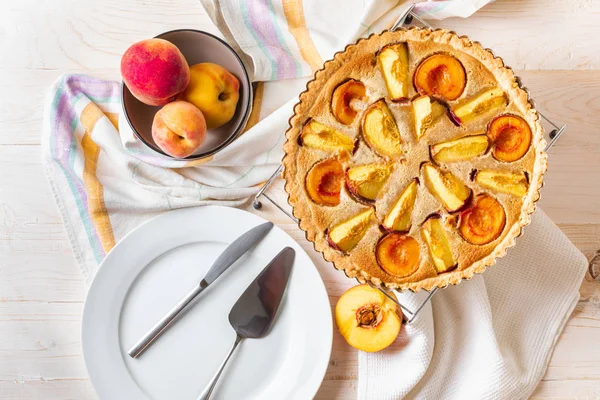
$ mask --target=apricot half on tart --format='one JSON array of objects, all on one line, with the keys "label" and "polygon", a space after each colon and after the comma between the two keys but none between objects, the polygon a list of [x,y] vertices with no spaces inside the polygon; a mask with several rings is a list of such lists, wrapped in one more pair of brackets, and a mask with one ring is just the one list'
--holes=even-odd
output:
[{"label": "apricot half on tart", "polygon": [[412,101],[412,112],[414,123],[415,133],[417,140],[424,136],[425,132],[442,116],[445,114],[446,110],[445,106],[434,100],[434,101],[428,96],[420,96]]},{"label": "apricot half on tart", "polygon": [[413,237],[398,233],[389,233],[379,240],[376,247],[376,259],[380,267],[389,274],[401,278],[410,276],[417,271],[420,261],[420,247],[418,242]]},{"label": "apricot half on tart", "polygon": [[376,352],[382,350],[392,344],[400,332],[402,324],[402,313],[396,304],[379,290],[368,285],[364,284],[350,288],[341,296],[336,305],[335,312],[336,325],[340,333],[349,345],[359,350],[367,352]]},{"label": "apricot half on tart", "polygon": [[433,196],[436,197],[449,212],[454,212],[463,208],[470,198],[472,193],[470,188],[465,185],[449,171],[443,171],[430,163],[426,163],[421,167],[425,185]]},{"label": "apricot half on tart", "polygon": [[487,113],[507,106],[508,102],[504,92],[499,88],[491,88],[475,96],[452,110],[452,116],[459,124],[467,122],[478,116],[483,115]]},{"label": "apricot half on tart", "polygon": [[304,146],[329,152],[353,152],[355,145],[355,140],[342,133],[328,126],[322,124],[311,118],[304,126],[300,138],[300,143]]},{"label": "apricot half on tart", "polygon": [[384,219],[382,225],[387,231],[408,232],[411,226],[412,213],[414,208],[418,190],[418,179],[415,178],[408,184],[404,190]]},{"label": "apricot half on tart", "polygon": [[416,90],[423,95],[435,96],[443,98],[447,100],[456,100],[463,92],[466,85],[466,72],[461,62],[453,56],[447,54],[439,53],[428,57],[419,64],[414,76],[414,85]]},{"label": "apricot half on tart", "polygon": [[497,117],[489,124],[487,134],[493,144],[492,154],[495,159],[506,162],[513,162],[523,157],[527,152],[530,146],[532,134],[530,127],[524,119],[518,116],[509,114],[505,114]]},{"label": "apricot half on tart", "polygon": [[479,245],[487,244],[497,239],[501,234],[504,229],[506,222],[506,216],[505,211],[501,204],[494,198],[486,194],[481,194],[476,197],[468,208],[461,212],[458,229],[462,237],[468,242],[472,244]]},{"label": "apricot half on tart", "polygon": [[529,184],[527,177],[524,172],[516,172],[497,170],[483,169],[479,171],[476,171],[474,181],[482,186],[492,190],[496,192],[510,194],[517,196],[523,196],[527,194]]},{"label": "apricot half on tart", "polygon": [[387,45],[382,48],[378,55],[378,63],[385,82],[389,98],[393,101],[399,101],[406,100],[408,96],[409,72],[408,48],[406,43]]},{"label": "apricot half on tart", "polygon": [[489,146],[489,141],[486,134],[479,135],[468,136],[440,143],[430,146],[430,154],[433,160],[437,163],[453,162],[469,160],[485,154]]},{"label": "apricot half on tart", "polygon": [[342,165],[336,158],[332,158],[320,162],[314,165],[309,171],[306,177],[306,189],[309,196],[315,203],[326,206],[337,206],[340,202],[340,196],[344,173]]},{"label": "apricot half on tart", "polygon": [[372,150],[379,155],[385,157],[399,157],[403,152],[399,129],[394,118],[384,100],[380,99],[369,107],[366,111],[363,119],[362,128],[362,134],[365,141]]},{"label": "apricot half on tart", "polygon": [[339,122],[345,125],[351,125],[356,118],[358,113],[352,104],[354,100],[366,100],[366,90],[365,85],[361,82],[353,79],[349,79],[337,87],[334,91],[332,96],[331,109],[332,113]]},{"label": "apricot half on tart", "polygon": [[370,203],[376,199],[378,194],[386,182],[393,168],[393,164],[367,164],[349,168],[346,173],[346,185],[348,190],[353,196],[359,200],[365,200]]},{"label": "apricot half on tart", "polygon": [[362,238],[371,224],[371,220],[375,214],[373,208],[369,208],[336,225],[329,230],[326,235],[330,246],[342,252],[347,252],[354,248]]},{"label": "apricot half on tart", "polygon": [[450,244],[439,215],[433,215],[426,220],[421,227],[421,235],[428,248],[431,260],[438,274],[444,273],[454,269],[457,265],[452,252]]}]

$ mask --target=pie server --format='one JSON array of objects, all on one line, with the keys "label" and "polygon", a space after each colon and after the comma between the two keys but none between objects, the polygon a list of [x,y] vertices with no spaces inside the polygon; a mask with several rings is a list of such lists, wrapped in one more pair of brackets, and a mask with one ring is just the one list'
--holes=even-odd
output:
[{"label": "pie server", "polygon": [[236,333],[236,339],[228,354],[197,400],[208,400],[224,368],[240,342],[244,339],[258,339],[267,335],[275,318],[290,276],[295,257],[295,251],[289,246],[280,251],[275,257],[261,272],[247,288],[234,305],[229,314],[229,321]]},{"label": "pie server", "polygon": [[176,318],[197,296],[255,244],[267,234],[273,225],[271,222],[266,222],[249,230],[239,237],[229,245],[217,259],[209,269],[202,280],[184,297],[140,339],[132,346],[126,351],[132,358],[136,358],[148,348],[171,324]]}]

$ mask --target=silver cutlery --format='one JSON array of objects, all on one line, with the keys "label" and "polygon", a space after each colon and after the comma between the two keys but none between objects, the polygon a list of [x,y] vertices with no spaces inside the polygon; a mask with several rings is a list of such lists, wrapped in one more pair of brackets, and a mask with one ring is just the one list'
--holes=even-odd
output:
[{"label": "silver cutlery", "polygon": [[295,256],[295,252],[291,247],[286,247],[270,262],[247,288],[234,305],[229,314],[229,321],[236,333],[235,342],[224,360],[204,390],[197,400],[208,400],[222,372],[234,351],[243,339],[258,339],[267,335],[272,325],[288,282]]},{"label": "silver cutlery", "polygon": [[263,238],[269,232],[273,225],[271,222],[267,222],[253,228],[243,234],[230,244],[217,259],[209,269],[202,280],[165,315],[132,346],[126,351],[132,358],[136,358],[146,350],[173,322],[180,313],[206,288],[212,283],[226,270],[255,244]]}]

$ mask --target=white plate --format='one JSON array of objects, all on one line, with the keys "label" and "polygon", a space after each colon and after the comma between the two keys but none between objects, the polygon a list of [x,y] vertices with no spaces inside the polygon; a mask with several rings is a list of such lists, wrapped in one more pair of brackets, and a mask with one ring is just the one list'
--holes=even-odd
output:
[{"label": "white plate", "polygon": [[332,339],[332,317],[326,290],[318,272],[309,257],[293,239],[277,227],[201,294],[193,307],[138,359],[131,359],[125,351],[202,278],[207,269],[228,244],[249,229],[265,221],[258,216],[233,208],[210,206],[173,211],[160,216],[140,226],[118,243],[103,262],[90,288],[85,305],[82,326],[82,338],[85,363],[95,389],[101,400],[128,399],[181,400],[196,399],[227,353],[236,336],[228,321],[228,313],[237,299],[262,268],[286,245],[296,249],[296,256],[289,284],[277,318],[271,332],[263,339],[243,341],[230,361],[213,393],[214,399],[308,399],[313,397],[319,388],[329,361]]}]

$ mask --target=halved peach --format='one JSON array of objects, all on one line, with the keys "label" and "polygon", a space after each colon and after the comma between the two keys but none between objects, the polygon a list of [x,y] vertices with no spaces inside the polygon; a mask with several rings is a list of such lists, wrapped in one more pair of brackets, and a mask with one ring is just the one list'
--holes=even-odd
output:
[{"label": "halved peach", "polygon": [[453,269],[457,266],[451,249],[450,244],[439,215],[432,215],[424,222],[421,228],[421,234],[428,248],[431,259],[438,274],[444,273]]},{"label": "halved peach", "polygon": [[379,192],[384,185],[393,169],[393,164],[367,164],[349,168],[346,173],[346,185],[350,193],[354,195],[359,200],[364,200],[370,202],[375,200]]},{"label": "halved peach", "polygon": [[481,194],[474,198],[473,202],[468,208],[461,212],[458,229],[462,237],[468,242],[472,244],[479,245],[487,244],[497,239],[501,234],[506,224],[506,214],[502,205],[494,198],[486,194]]},{"label": "halved peach", "polygon": [[366,111],[363,119],[362,128],[362,134],[365,141],[372,150],[379,155],[385,157],[399,157],[403,152],[399,129],[393,116],[384,100],[380,99],[369,107]]},{"label": "halved peach", "polygon": [[399,277],[406,277],[411,275],[417,271],[420,263],[420,247],[418,242],[413,237],[397,233],[389,233],[379,240],[376,247],[376,258],[378,263],[382,269],[391,275]]},{"label": "halved peach", "polygon": [[434,197],[436,197],[449,212],[454,212],[461,209],[471,197],[471,189],[465,185],[455,176],[451,172],[442,170],[430,163],[425,163],[421,166],[425,185]]},{"label": "halved peach", "polygon": [[408,184],[392,208],[388,213],[384,219],[382,225],[385,229],[389,231],[406,232],[410,230],[412,213],[414,208],[418,190],[418,180],[416,177]]},{"label": "halved peach", "polygon": [[366,100],[366,90],[365,85],[361,82],[353,79],[349,79],[337,87],[333,92],[331,106],[332,113],[339,122],[345,125],[351,125],[354,121],[358,113],[352,104],[354,100]]},{"label": "halved peach", "polygon": [[374,211],[371,207],[365,210],[340,223],[328,230],[326,235],[329,243],[335,249],[343,252],[347,252],[354,248],[362,238],[371,224],[371,220],[374,215]]},{"label": "halved peach", "polygon": [[305,184],[308,195],[315,203],[326,206],[337,206],[340,202],[340,195],[344,174],[343,167],[337,158],[331,158],[320,162],[314,165],[309,171],[307,175]]},{"label": "halved peach", "polygon": [[524,119],[518,116],[509,114],[504,114],[493,119],[488,127],[487,134],[493,144],[492,154],[494,158],[500,161],[510,162],[515,161],[523,157],[527,152],[530,146],[532,134],[530,127]]},{"label": "halved peach", "polygon": [[453,118],[458,120],[458,123],[464,123],[494,110],[504,107],[508,104],[508,100],[501,88],[493,87],[495,88],[488,89],[463,103],[452,110]]},{"label": "halved peach", "polygon": [[[392,344],[400,332],[402,324],[402,312],[396,304],[379,290],[368,285],[362,284],[351,288],[344,293],[337,302],[335,309],[335,319],[338,330],[347,343],[356,349],[368,352],[374,352],[382,350]],[[393,293],[389,294],[394,297]]]},{"label": "halved peach", "polygon": [[439,143],[434,145],[430,146],[430,153],[433,160],[438,163],[462,161],[469,160],[482,155],[485,154],[489,146],[488,136],[485,133],[480,135],[474,135]]},{"label": "halved peach", "polygon": [[483,169],[482,170],[476,171],[474,180],[481,185],[496,192],[511,194],[517,196],[525,196],[527,193],[529,185],[527,177],[524,172],[515,172],[499,170]]},{"label": "halved peach", "polygon": [[414,86],[421,95],[438,96],[448,100],[455,100],[462,94],[466,85],[466,72],[461,62],[453,56],[447,54],[439,53],[430,56],[421,62],[417,68],[414,77]]},{"label": "halved peach", "polygon": [[408,70],[409,66],[408,53],[408,48],[406,43],[388,45],[382,48],[378,55],[378,63],[387,88],[389,98],[393,101],[399,101],[406,100],[408,96],[409,75]]},{"label": "halved peach", "polygon": [[355,140],[340,132],[331,127],[325,125],[318,122],[311,118],[304,126],[300,138],[300,143],[304,146],[329,152],[353,152],[355,145]]},{"label": "halved peach", "polygon": [[428,96],[424,95],[413,100],[412,105],[412,113],[415,126],[415,134],[418,141],[432,125],[444,115],[446,111],[446,107],[437,101],[433,100]]}]

